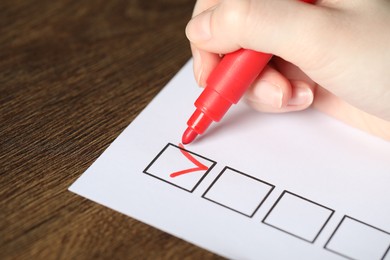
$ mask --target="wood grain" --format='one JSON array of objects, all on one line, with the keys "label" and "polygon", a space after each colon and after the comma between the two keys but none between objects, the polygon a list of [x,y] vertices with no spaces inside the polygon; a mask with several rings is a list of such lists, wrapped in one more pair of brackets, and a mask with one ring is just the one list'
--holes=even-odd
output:
[{"label": "wood grain", "polygon": [[184,34],[185,24],[190,18],[194,2],[189,0],[96,0],[92,1],[50,0],[31,1],[25,0],[1,0],[0,5],[0,211],[0,259],[218,259],[219,257],[174,237],[71,193],[67,189],[94,161],[119,134],[139,113],[190,57],[189,46]]}]

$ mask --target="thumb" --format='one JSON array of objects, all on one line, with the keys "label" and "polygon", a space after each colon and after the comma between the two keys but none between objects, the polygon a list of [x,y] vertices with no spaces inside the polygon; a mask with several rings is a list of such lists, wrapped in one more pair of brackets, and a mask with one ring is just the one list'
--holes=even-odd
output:
[{"label": "thumb", "polygon": [[286,60],[298,65],[303,65],[307,67],[314,66],[321,66],[320,62],[324,57],[331,59],[328,55],[324,55],[324,50],[329,51],[328,39],[336,37],[332,35],[337,27],[337,19],[332,9],[308,4],[297,0],[284,1],[266,0],[223,0],[216,5],[194,17],[187,25],[186,34],[190,41],[198,48],[214,53],[228,53],[243,48],[269,53],[282,57]]}]

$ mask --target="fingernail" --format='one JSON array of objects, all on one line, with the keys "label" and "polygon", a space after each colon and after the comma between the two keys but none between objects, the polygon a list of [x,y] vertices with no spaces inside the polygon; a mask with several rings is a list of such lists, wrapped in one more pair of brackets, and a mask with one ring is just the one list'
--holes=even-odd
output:
[{"label": "fingernail", "polygon": [[186,34],[188,38],[191,42],[199,42],[206,41],[210,39],[211,39],[210,24],[212,10],[208,10],[194,17],[187,25],[186,30]]},{"label": "fingernail", "polygon": [[193,62],[195,78],[197,82],[198,85],[201,86],[201,78],[203,69],[202,68],[202,64],[200,52],[199,50],[194,48],[193,53]]},{"label": "fingernail", "polygon": [[263,80],[262,80],[258,82],[259,83],[255,86],[254,93],[257,102],[277,108],[282,108],[283,93],[282,89],[278,86],[267,81]]},{"label": "fingernail", "polygon": [[313,101],[313,93],[311,89],[307,87],[302,87],[296,86],[294,90],[291,98],[288,102],[288,105],[293,106],[297,106],[310,105]]}]

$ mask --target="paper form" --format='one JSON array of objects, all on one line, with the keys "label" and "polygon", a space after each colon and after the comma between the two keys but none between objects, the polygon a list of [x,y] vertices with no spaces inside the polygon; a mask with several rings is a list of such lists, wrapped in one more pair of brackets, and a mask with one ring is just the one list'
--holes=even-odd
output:
[{"label": "paper form", "polygon": [[194,110],[193,103],[201,91],[193,78],[190,60],[161,92],[69,189],[73,192],[225,257],[235,259],[390,259],[390,143],[368,135],[311,109],[302,112],[277,115],[259,113],[252,110],[242,102],[232,108],[221,122],[212,126],[206,133],[191,144],[183,147],[180,142],[188,118]]}]

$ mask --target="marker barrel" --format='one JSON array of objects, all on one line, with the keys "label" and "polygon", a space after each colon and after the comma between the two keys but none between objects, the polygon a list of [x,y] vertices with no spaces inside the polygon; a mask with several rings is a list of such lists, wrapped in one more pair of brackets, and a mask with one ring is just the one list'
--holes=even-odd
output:
[{"label": "marker barrel", "polygon": [[225,55],[217,66],[212,72],[208,78],[206,87],[195,102],[196,110],[187,122],[188,127],[194,130],[197,134],[202,134],[213,121],[217,122],[221,120],[232,104],[236,104],[266,65],[273,55],[242,49],[238,50],[238,51]]}]

